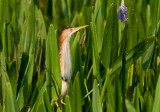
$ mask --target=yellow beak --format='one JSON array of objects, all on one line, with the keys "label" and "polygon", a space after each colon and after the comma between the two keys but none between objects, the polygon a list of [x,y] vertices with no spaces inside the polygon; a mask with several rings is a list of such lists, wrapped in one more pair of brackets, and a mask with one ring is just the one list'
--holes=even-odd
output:
[{"label": "yellow beak", "polygon": [[74,32],[79,30],[88,26],[89,25],[83,25],[85,26],[81,26],[72,28],[73,33]]}]

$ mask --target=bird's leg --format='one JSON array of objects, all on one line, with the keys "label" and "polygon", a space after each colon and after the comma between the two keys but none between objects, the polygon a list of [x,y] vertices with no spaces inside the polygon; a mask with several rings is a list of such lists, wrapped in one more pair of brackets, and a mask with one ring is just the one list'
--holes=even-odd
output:
[{"label": "bird's leg", "polygon": [[63,99],[61,99],[61,104],[66,105],[63,101]]},{"label": "bird's leg", "polygon": [[61,110],[59,105],[58,102],[58,98],[57,98],[52,101],[54,101],[56,106],[57,106],[57,111],[55,112],[62,112],[62,110]]},{"label": "bird's leg", "polygon": [[[58,98],[56,98],[57,99],[54,99],[55,104],[58,108],[59,107],[58,100]],[[66,105],[63,101],[63,99],[61,99],[61,104]]]},{"label": "bird's leg", "polygon": [[58,109],[59,105],[58,102],[58,98],[54,99],[55,104],[57,107]]},{"label": "bird's leg", "polygon": [[59,107],[59,105],[57,101],[56,100],[55,104],[57,107],[58,109]]}]

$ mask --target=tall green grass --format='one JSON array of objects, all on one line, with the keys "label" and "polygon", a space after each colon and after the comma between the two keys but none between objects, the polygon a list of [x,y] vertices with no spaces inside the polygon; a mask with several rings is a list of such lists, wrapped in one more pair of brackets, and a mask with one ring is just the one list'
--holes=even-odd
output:
[{"label": "tall green grass", "polygon": [[[159,0],[125,0],[125,4],[128,9],[128,20],[125,24],[118,20],[118,11],[121,1],[119,0],[32,0],[0,0],[0,112],[52,112],[56,111],[71,112],[100,112],[104,111],[111,112],[160,112],[160,34],[160,4]],[[58,38],[64,27],[71,26],[81,26],[83,25],[90,25],[84,30],[82,30],[73,35],[70,43],[72,59],[72,76],[69,84],[68,93],[64,100],[67,105],[62,105],[58,100],[59,106],[58,109],[53,100],[59,96],[61,91],[61,75],[59,59],[59,43]]]}]

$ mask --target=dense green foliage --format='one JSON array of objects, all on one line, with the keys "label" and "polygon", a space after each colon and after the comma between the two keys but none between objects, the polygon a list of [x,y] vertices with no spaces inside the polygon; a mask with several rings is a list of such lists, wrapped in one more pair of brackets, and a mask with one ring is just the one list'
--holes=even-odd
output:
[{"label": "dense green foliage", "polygon": [[[104,111],[111,112],[160,112],[160,38],[160,0],[125,0],[125,4],[128,9],[127,18],[128,16],[128,21],[124,23],[118,20],[119,8],[122,0],[32,0],[0,0],[0,112],[53,112],[57,111],[70,112],[100,112]],[[59,96],[61,91],[61,73],[59,59],[59,42],[58,38],[63,28],[70,26],[81,26],[83,25],[89,25],[86,29],[81,30],[72,36],[70,44],[72,60],[72,76],[69,85],[68,93],[64,100],[67,105],[62,105],[59,100],[58,102],[60,106],[57,108],[53,100]]]}]

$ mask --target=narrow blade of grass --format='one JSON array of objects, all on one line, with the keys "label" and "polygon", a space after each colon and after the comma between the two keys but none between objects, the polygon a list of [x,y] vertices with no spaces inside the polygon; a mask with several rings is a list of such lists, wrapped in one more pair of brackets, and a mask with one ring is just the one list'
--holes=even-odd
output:
[{"label": "narrow blade of grass", "polygon": [[100,99],[100,95],[98,87],[97,82],[95,79],[93,85],[93,89],[92,102],[92,108],[93,112],[102,112],[102,108]]}]

